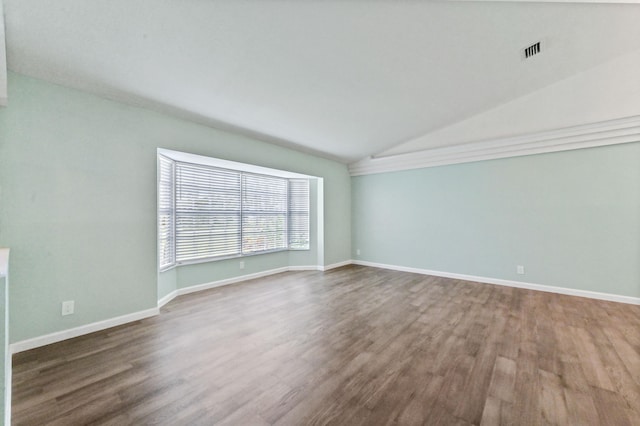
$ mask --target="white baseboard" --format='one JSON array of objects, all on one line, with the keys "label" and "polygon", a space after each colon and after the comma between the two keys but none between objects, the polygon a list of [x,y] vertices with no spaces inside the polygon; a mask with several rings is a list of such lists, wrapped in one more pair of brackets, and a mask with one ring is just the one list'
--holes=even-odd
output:
[{"label": "white baseboard", "polygon": [[162,307],[178,296],[178,290],[175,290],[158,300],[157,305],[158,309]]},{"label": "white baseboard", "polygon": [[179,289],[173,291],[159,300],[156,308],[149,309],[73,328],[17,342],[10,345],[10,352],[13,354],[80,336],[120,325],[159,314],[159,309],[178,296],[236,283],[289,271],[325,271],[350,264],[351,260],[346,261],[325,266],[312,265],[304,266],[288,266],[216,281]]},{"label": "white baseboard", "polygon": [[249,280],[259,278],[284,272],[295,271],[326,271],[351,264],[351,260],[345,261],[325,266],[315,265],[290,266],[273,269],[252,274],[243,275],[231,278],[192,286],[175,290],[158,301],[158,307],[162,307],[178,296],[214,288]]},{"label": "white baseboard", "polygon": [[288,271],[321,271],[322,267],[318,265],[309,265],[307,266],[291,266],[287,267]]},{"label": "white baseboard", "polygon": [[562,287],[551,286],[531,283],[493,278],[453,273],[416,268],[385,264],[358,260],[354,260],[352,263],[357,265],[375,267],[406,272],[450,278],[483,283],[534,290],[553,293],[617,302],[629,304],[640,305],[640,298],[628,296]]},{"label": "white baseboard", "polygon": [[256,273],[244,275],[227,279],[220,280],[208,283],[206,283],[178,289],[176,296],[183,295],[218,287],[267,276],[289,271],[289,267],[282,267]]},{"label": "white baseboard", "polygon": [[640,305],[640,298],[606,293],[537,284],[493,278],[438,271],[358,260],[348,260],[325,266],[296,266],[284,267],[212,282],[175,290],[158,301],[158,307],[125,315],[25,340],[10,344],[9,351],[13,354],[80,336],[157,315],[160,308],[178,296],[191,293],[285,272],[292,271],[318,270],[325,271],[352,264],[448,278],[534,290],[630,304]]},{"label": "white baseboard", "polygon": [[159,310],[157,307],[112,318],[57,332],[25,340],[10,344],[9,350],[13,354],[24,351],[69,339],[94,332],[117,326],[131,322],[158,315]]},{"label": "white baseboard", "polygon": [[344,261],[328,265],[319,267],[318,270],[325,271],[349,265],[353,263],[353,261],[351,260],[348,260]]}]

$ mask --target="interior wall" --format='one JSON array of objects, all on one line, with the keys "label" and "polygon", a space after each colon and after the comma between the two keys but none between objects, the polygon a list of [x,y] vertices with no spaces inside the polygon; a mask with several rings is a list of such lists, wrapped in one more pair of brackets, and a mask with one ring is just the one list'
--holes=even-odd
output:
[{"label": "interior wall", "polygon": [[[158,294],[156,242],[156,151],[158,147],[323,177],[324,183],[324,256],[326,265],[350,259],[350,180],[346,165],[139,108],[129,106],[9,72],[10,107],[0,111],[0,245],[12,248],[11,324],[11,342],[18,341],[155,307]],[[62,317],[60,311],[63,300],[75,300],[75,315]],[[170,279],[159,284],[169,289],[173,285]]]},{"label": "interior wall", "polygon": [[[471,163],[352,177],[353,258],[370,262],[593,291],[640,298],[640,142],[620,145]],[[516,265],[525,266],[525,275],[516,274]]]}]

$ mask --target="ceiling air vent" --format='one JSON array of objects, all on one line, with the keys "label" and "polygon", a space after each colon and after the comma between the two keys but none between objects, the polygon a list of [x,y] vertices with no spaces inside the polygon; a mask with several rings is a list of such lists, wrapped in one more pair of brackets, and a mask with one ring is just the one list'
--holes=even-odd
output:
[{"label": "ceiling air vent", "polygon": [[523,57],[523,59],[527,59],[531,57],[541,53],[542,47],[542,43],[543,42],[539,41],[523,49],[522,53]]}]

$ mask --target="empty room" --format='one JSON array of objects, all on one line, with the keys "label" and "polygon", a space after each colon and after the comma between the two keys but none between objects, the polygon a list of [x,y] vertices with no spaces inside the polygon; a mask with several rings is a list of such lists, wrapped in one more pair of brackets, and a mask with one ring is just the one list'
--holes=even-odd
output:
[{"label": "empty room", "polygon": [[611,1],[227,0],[0,0],[0,341],[0,425],[640,425],[640,3]]}]

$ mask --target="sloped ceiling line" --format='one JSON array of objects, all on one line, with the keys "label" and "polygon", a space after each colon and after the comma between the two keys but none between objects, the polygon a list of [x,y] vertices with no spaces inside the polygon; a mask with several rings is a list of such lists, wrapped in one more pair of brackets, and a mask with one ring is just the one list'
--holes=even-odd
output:
[{"label": "sloped ceiling line", "polygon": [[[640,7],[613,5],[472,2],[396,1],[305,1],[257,0],[245,1],[117,0],[90,2],[83,0],[4,0],[8,64],[11,71],[142,107],[177,114],[182,118],[348,163],[385,151],[411,150],[417,144],[448,144],[562,126],[535,119],[536,128],[522,130],[508,119],[506,133],[480,134],[472,127],[464,139],[443,139],[441,131],[477,116],[640,49]],[[519,51],[536,40],[546,40],[544,52],[524,62]],[[566,125],[640,114],[640,110],[622,114],[614,112],[594,118],[566,117]],[[480,129],[492,127],[480,123]]]},{"label": "sloped ceiling line", "polygon": [[635,116],[547,131],[533,133],[511,137],[488,140],[448,147],[428,149],[414,152],[375,158],[371,157],[349,165],[349,173],[353,176],[462,163],[484,160],[544,153],[585,148],[640,141],[640,115]]}]

